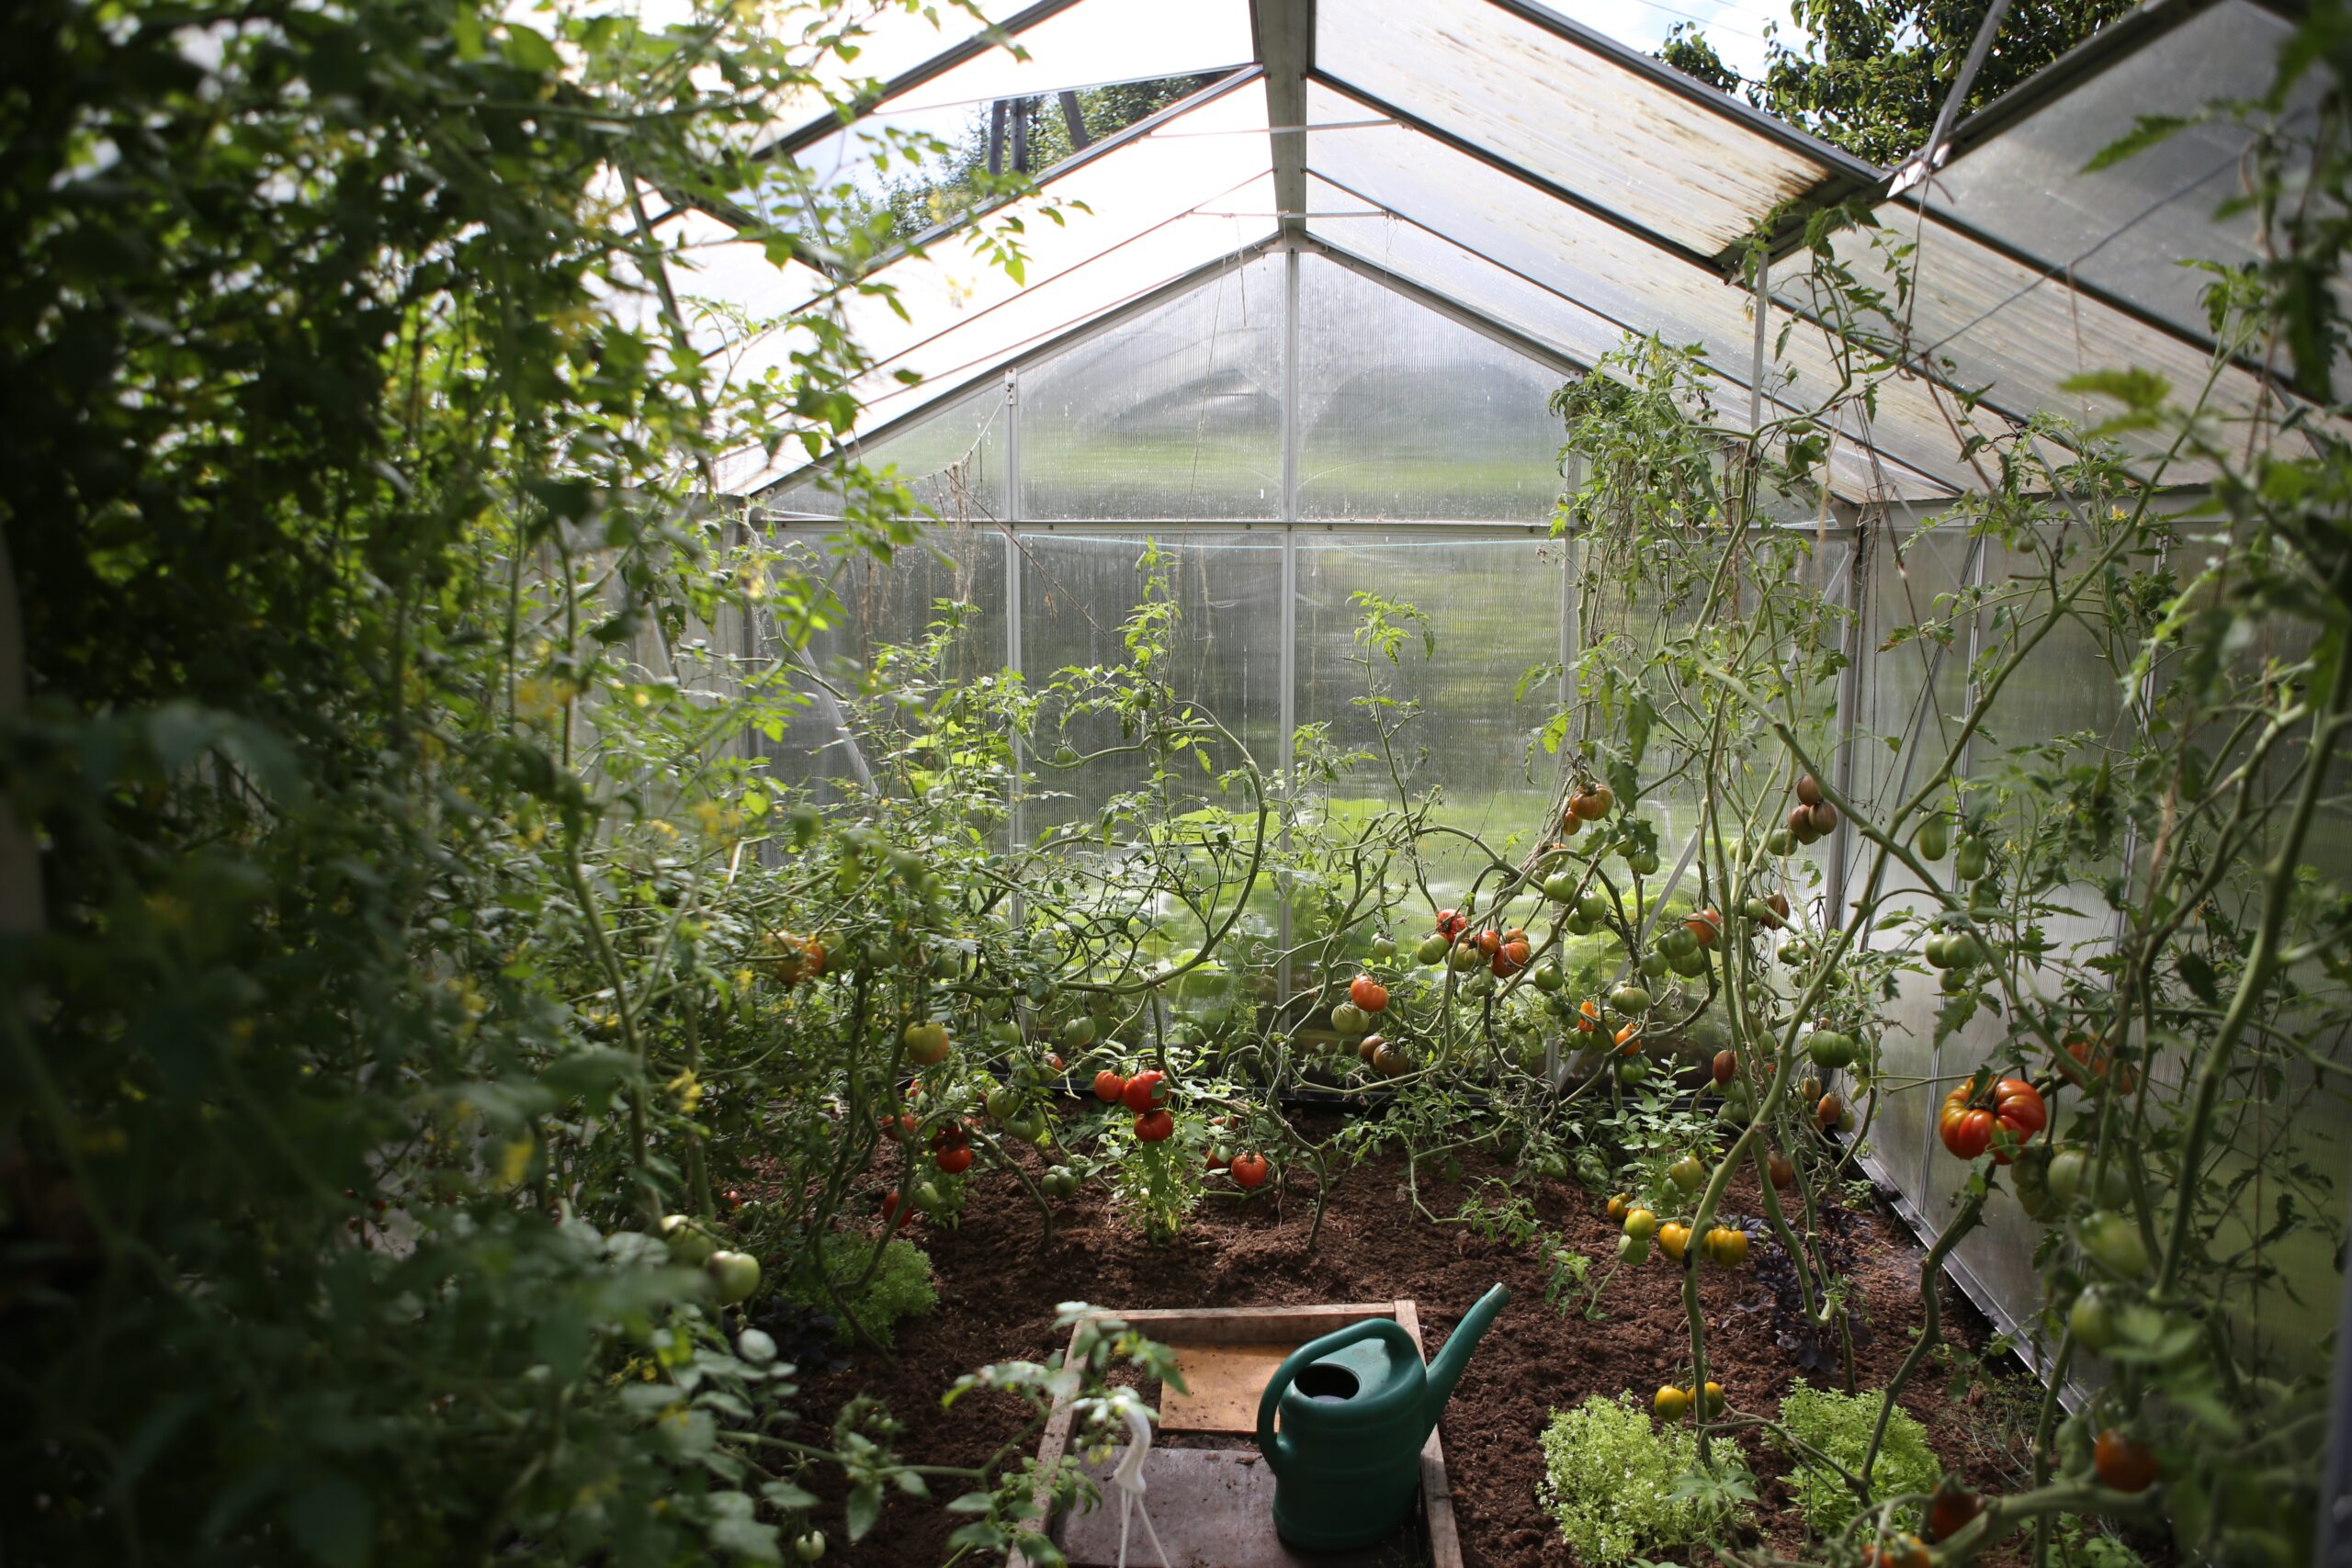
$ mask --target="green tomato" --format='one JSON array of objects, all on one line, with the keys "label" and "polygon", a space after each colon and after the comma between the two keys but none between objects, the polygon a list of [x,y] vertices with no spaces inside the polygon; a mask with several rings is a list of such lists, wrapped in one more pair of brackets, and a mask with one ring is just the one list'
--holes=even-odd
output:
[{"label": "green tomato", "polygon": [[1565,1156],[1556,1151],[1546,1151],[1534,1164],[1538,1174],[1547,1179],[1556,1180],[1565,1179],[1568,1173],[1568,1165]]},{"label": "green tomato", "polygon": [[1467,942],[1457,942],[1453,945],[1448,961],[1452,968],[1458,972],[1469,970],[1479,966],[1486,963],[1486,959],[1474,943]]},{"label": "green tomato", "polygon": [[1669,959],[1669,965],[1677,975],[1689,978],[1700,977],[1707,974],[1710,961],[1704,950],[1695,946],[1683,956]]},{"label": "green tomato", "polygon": [[1610,911],[1609,902],[1603,895],[1597,891],[1588,891],[1577,899],[1577,913],[1582,919],[1597,926],[1606,919]]},{"label": "green tomato", "polygon": [[1770,830],[1765,839],[1765,848],[1770,855],[1775,857],[1784,857],[1792,853],[1796,846],[1793,837],[1784,827]]},{"label": "green tomato", "polygon": [[2123,1213],[2099,1211],[2084,1220],[2079,1229],[2079,1238],[2086,1255],[2108,1272],[2122,1280],[2134,1280],[2146,1277],[2153,1265],[2136,1222]]},{"label": "green tomato", "polygon": [[1423,939],[1416,950],[1416,960],[1425,965],[1436,964],[1445,960],[1452,945],[1444,936],[1432,934]]},{"label": "green tomato", "polygon": [[1565,983],[1564,976],[1555,964],[1546,962],[1534,971],[1532,980],[1538,990],[1547,993],[1557,993]]},{"label": "green tomato", "polygon": [[1344,1035],[1354,1036],[1363,1034],[1369,1027],[1367,1014],[1351,1003],[1342,1002],[1332,1009],[1332,1020],[1334,1030]]},{"label": "green tomato", "polygon": [[1652,1005],[1652,998],[1648,991],[1638,986],[1626,984],[1618,987],[1611,992],[1609,999],[1611,1008],[1620,1015],[1630,1018],[1646,1012]]},{"label": "green tomato", "polygon": [[1850,1037],[1836,1031],[1819,1030],[1808,1036],[1806,1045],[1808,1055],[1816,1066],[1827,1070],[1836,1070],[1849,1066],[1855,1059],[1856,1043]]},{"label": "green tomato", "polygon": [[2089,1155],[2079,1147],[2068,1146],[2058,1151],[2052,1156],[2047,1173],[2047,1186],[2052,1196],[2063,1206],[2071,1206],[2083,1190],[2090,1169]]},{"label": "green tomato", "polygon": [[800,1562],[814,1562],[822,1559],[825,1554],[827,1544],[823,1531],[813,1530],[796,1538],[794,1544],[795,1556]]},{"label": "green tomato", "polygon": [[1393,959],[1396,951],[1396,942],[1388,935],[1384,933],[1375,937],[1372,944],[1372,953],[1374,959],[1385,960]]},{"label": "green tomato", "polygon": [[1684,958],[1700,950],[1697,938],[1684,923],[1676,921],[1658,939],[1658,948],[1671,959]]},{"label": "green tomato", "polygon": [[680,1213],[664,1216],[660,1223],[660,1229],[666,1241],[668,1252],[673,1262],[686,1267],[698,1267],[707,1262],[717,1249],[717,1239],[693,1217]]},{"label": "green tomato", "polygon": [[2069,1312],[2068,1322],[2075,1342],[2092,1351],[2104,1351],[2116,1342],[2119,1333],[2113,1303],[2106,1290],[2094,1284],[2080,1292]]},{"label": "green tomato", "polygon": [[1090,1017],[1080,1016],[1067,1021],[1060,1032],[1061,1043],[1067,1050],[1081,1050],[1092,1043],[1096,1036],[1095,1023]]},{"label": "green tomato", "polygon": [[1631,1235],[1622,1235],[1618,1246],[1618,1258],[1621,1264],[1629,1265],[1639,1265],[1645,1262],[1649,1257],[1650,1244],[1649,1239],[1637,1237]]},{"label": "green tomato", "polygon": [[1654,852],[1644,850],[1628,855],[1627,862],[1630,869],[1637,874],[1645,877],[1655,875],[1659,870],[1659,858]]},{"label": "green tomato", "polygon": [[1645,978],[1659,979],[1671,971],[1671,962],[1665,953],[1655,951],[1644,955],[1638,966],[1640,972]]},{"label": "green tomato", "polygon": [[1953,868],[1955,875],[1963,880],[1974,881],[1984,876],[1989,867],[1989,850],[1982,839],[1970,835],[1961,839],[1956,849]]},{"label": "green tomato", "polygon": [[1648,1075],[1648,1063],[1638,1057],[1623,1059],[1616,1071],[1620,1085],[1630,1087],[1639,1085]]},{"label": "green tomato", "polygon": [[1041,1110],[1032,1107],[1025,1112],[1006,1122],[1006,1130],[1011,1135],[1034,1145],[1041,1142],[1046,1134],[1048,1123],[1046,1118]]},{"label": "green tomato", "polygon": [[1570,873],[1560,873],[1551,876],[1543,884],[1543,890],[1546,897],[1555,902],[1566,904],[1577,898],[1577,878]]},{"label": "green tomato", "polygon": [[1921,858],[1931,863],[1941,861],[1949,851],[1949,831],[1945,819],[1939,816],[1928,818],[1919,829],[1915,840],[1915,848]]},{"label": "green tomato", "polygon": [[1693,1156],[1686,1155],[1668,1168],[1668,1175],[1677,1187],[1686,1193],[1695,1191],[1706,1179],[1706,1167]]},{"label": "green tomato", "polygon": [[717,1289],[717,1298],[722,1305],[733,1305],[749,1299],[756,1291],[760,1283],[761,1270],[757,1260],[746,1254],[733,1251],[718,1251],[712,1254],[705,1266]]}]

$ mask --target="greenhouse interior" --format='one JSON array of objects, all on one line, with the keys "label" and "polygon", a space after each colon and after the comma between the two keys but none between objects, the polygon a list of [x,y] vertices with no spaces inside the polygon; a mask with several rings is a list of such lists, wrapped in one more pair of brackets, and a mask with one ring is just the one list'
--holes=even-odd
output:
[{"label": "greenhouse interior", "polygon": [[10,412],[0,437],[0,960],[17,996],[0,1057],[0,1567],[763,1563],[2140,1568],[2352,1565],[2352,1384],[2340,1367],[2352,1133],[2352,10],[2344,0],[35,0],[0,71]]}]

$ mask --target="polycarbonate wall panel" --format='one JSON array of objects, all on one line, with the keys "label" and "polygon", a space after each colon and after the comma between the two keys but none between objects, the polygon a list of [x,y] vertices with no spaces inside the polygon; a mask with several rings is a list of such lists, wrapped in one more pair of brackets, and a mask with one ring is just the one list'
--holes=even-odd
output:
[{"label": "polycarbonate wall panel", "polygon": [[1275,518],[1282,507],[1284,262],[1265,256],[1021,373],[1024,518]]},{"label": "polycarbonate wall panel", "polygon": [[[1563,544],[1536,536],[1485,537],[1430,530],[1391,533],[1301,533],[1297,544],[1296,713],[1300,724],[1324,723],[1340,750],[1380,749],[1374,719],[1358,703],[1375,692],[1420,705],[1393,744],[1404,787],[1415,798],[1434,787],[1442,793],[1437,820],[1477,834],[1508,858],[1545,828],[1558,765],[1547,753],[1525,761],[1526,736],[1547,719],[1557,703],[1557,681],[1539,680],[1522,702],[1512,698],[1523,671],[1558,661],[1566,578]],[[1351,598],[1361,591],[1408,603],[1428,615],[1438,639],[1434,658],[1413,635],[1394,666],[1356,639],[1364,613]],[[1396,809],[1401,805],[1385,761],[1375,761],[1326,793],[1325,809],[1339,818]],[[1430,891],[1441,905],[1466,886],[1476,852],[1459,841],[1434,835],[1420,846],[1434,870]]]},{"label": "polycarbonate wall panel", "polygon": [[1679,243],[1711,255],[1746,237],[1758,215],[1815,187],[1832,172],[1829,161],[1800,153],[1749,126],[1733,113],[1718,112],[1634,69],[1486,0],[1421,0],[1407,6],[1389,0],[1320,0],[1316,12],[1315,68],[1520,164],[1564,188],[1638,220]]},{"label": "polycarbonate wall panel", "polygon": [[[894,473],[935,516],[951,523],[998,519],[1007,514],[1007,441],[1006,394],[991,385],[957,400],[939,412],[882,441],[859,446],[854,456],[871,471]],[[841,516],[844,502],[827,479],[812,473],[766,497],[767,507],[787,517],[803,515]]]},{"label": "polycarbonate wall panel", "polygon": [[1298,513],[1304,518],[1548,521],[1562,488],[1556,463],[1562,431],[1546,405],[1564,376],[1340,265],[1314,256],[1300,260]]},{"label": "polycarbonate wall panel", "polygon": [[[1142,599],[1146,579],[1138,565],[1148,543],[1155,545],[1182,619],[1172,640],[1172,667],[1164,673],[1180,697],[1197,702],[1237,737],[1264,774],[1280,769],[1282,542],[1279,534],[1182,529],[1144,532],[1024,530],[1019,536],[1023,571],[1022,663],[1030,689],[1044,694],[1066,668],[1116,664],[1125,659],[1123,626]],[[1063,825],[1095,822],[1112,798],[1149,782],[1152,759],[1132,750],[1070,767],[1037,766],[1036,791],[1023,807],[1024,830],[1035,840]],[[1039,750],[1049,761],[1064,734],[1081,755],[1126,744],[1114,719],[1095,716],[1041,735]],[[1190,774],[1179,787],[1197,791],[1208,781],[1190,753],[1176,758]],[[1219,772],[1242,761],[1229,747],[1216,746],[1211,758]],[[1249,806],[1247,792],[1235,793],[1234,809]]]},{"label": "polycarbonate wall panel", "polygon": [[[944,527],[930,530],[922,547],[899,550],[887,565],[863,554],[832,557],[816,529],[786,527],[776,540],[795,561],[831,582],[841,605],[833,624],[808,637],[807,659],[831,686],[853,699],[866,689],[887,650],[918,644],[944,615],[940,601],[958,602],[969,606],[937,672],[947,681],[967,680],[1002,668],[1005,647],[1005,547],[1001,534],[989,528]],[[857,777],[852,749],[829,704],[805,678],[793,682],[812,697],[786,724],[783,738],[761,747],[779,779],[816,784],[820,798],[833,798]],[[775,658],[785,651],[770,625],[763,654]]]}]

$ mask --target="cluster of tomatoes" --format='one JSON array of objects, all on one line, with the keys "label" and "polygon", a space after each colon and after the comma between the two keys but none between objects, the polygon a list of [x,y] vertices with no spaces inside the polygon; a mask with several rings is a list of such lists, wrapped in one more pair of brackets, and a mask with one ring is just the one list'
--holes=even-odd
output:
[{"label": "cluster of tomatoes", "polygon": [[1559,822],[1559,833],[1564,838],[1575,837],[1588,822],[1597,821],[1607,816],[1615,805],[1615,794],[1605,784],[1596,784],[1573,789],[1566,800]]},{"label": "cluster of tomatoes", "polygon": [[[1660,1222],[1655,1212],[1623,1193],[1608,1200],[1608,1216],[1621,1223],[1620,1263],[1637,1265],[1647,1260],[1652,1241],[1674,1262],[1681,1263],[1690,1248],[1691,1229],[1679,1221]],[[1736,1227],[1715,1224],[1699,1238],[1699,1257],[1721,1268],[1736,1269],[1746,1262],[1750,1244],[1747,1232]],[[1693,1156],[1686,1156],[1669,1168],[1668,1177],[1685,1192],[1694,1191],[1705,1179],[1705,1168]]]},{"label": "cluster of tomatoes", "polygon": [[1974,1078],[1954,1089],[1945,1098],[1939,1117],[1939,1134],[1947,1151],[1962,1160],[1972,1160],[1990,1150],[1997,1165],[2010,1165],[2028,1141],[2048,1125],[2048,1111],[2041,1093],[2025,1079],[2003,1077],[1991,1087],[1989,1105],[1978,1103],[1983,1095]]},{"label": "cluster of tomatoes", "polygon": [[[1140,1144],[1156,1145],[1168,1141],[1176,1130],[1174,1117],[1168,1105],[1170,1088],[1165,1073],[1146,1068],[1127,1077],[1106,1067],[1096,1073],[1092,1088],[1097,1099],[1106,1105],[1119,1105],[1134,1115],[1133,1132]],[[1209,1169],[1226,1169],[1238,1187],[1246,1190],[1261,1187],[1272,1173],[1272,1165],[1262,1155],[1250,1150],[1229,1156],[1220,1148],[1212,1148],[1207,1156]]]}]

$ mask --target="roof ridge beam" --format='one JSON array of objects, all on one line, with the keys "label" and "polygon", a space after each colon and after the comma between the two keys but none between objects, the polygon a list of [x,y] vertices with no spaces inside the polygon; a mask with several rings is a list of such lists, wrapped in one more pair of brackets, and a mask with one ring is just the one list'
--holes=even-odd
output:
[{"label": "roof ridge beam", "polygon": [[1306,78],[1312,67],[1315,24],[1315,0],[1250,0],[1251,23],[1258,61],[1266,77],[1274,193],[1282,239],[1291,243],[1304,238],[1306,209]]}]

